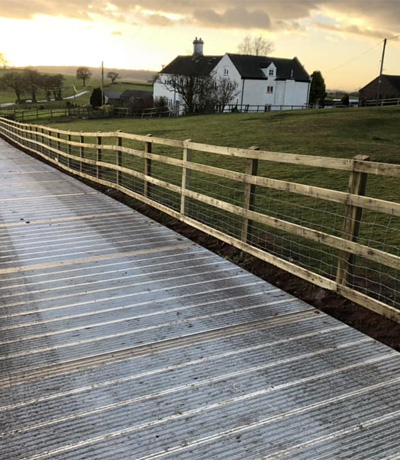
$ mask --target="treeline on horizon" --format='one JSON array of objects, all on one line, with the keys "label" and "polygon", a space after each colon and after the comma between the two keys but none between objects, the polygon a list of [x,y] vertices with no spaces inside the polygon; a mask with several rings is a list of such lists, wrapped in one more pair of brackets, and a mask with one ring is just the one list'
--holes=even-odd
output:
[{"label": "treeline on horizon", "polygon": [[0,89],[7,90],[12,90],[15,94],[16,98],[16,102],[20,104],[24,95],[28,93],[33,103],[37,102],[37,97],[39,93],[43,94],[47,101],[53,100],[63,100],[62,92],[65,78],[63,74],[45,74],[33,69],[25,69],[21,70],[17,69],[6,69],[0,79]]},{"label": "treeline on horizon", "polygon": [[[105,75],[109,72],[115,72],[119,74],[122,79],[133,79],[143,81],[152,81],[153,78],[157,71],[138,69],[140,70],[130,69],[126,69],[108,68],[104,68]],[[71,76],[76,76],[76,71],[79,66],[28,66],[26,67],[15,67],[14,70],[32,69],[41,72],[45,72],[55,74],[61,74]],[[85,66],[91,71],[93,78],[101,78],[101,68],[97,67],[91,67]]]}]

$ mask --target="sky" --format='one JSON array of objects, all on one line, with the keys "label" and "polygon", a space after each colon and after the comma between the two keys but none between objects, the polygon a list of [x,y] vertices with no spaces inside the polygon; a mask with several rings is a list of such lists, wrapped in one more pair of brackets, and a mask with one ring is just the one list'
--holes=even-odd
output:
[{"label": "sky", "polygon": [[100,67],[103,60],[105,68],[144,69],[159,71],[178,55],[192,54],[194,37],[201,37],[204,42],[204,55],[222,55],[226,52],[235,53],[239,44],[246,35],[261,36],[275,45],[271,56],[286,58],[297,57],[310,74],[316,70],[321,71],[328,89],[357,90],[379,74],[384,37],[387,41],[383,73],[400,76],[400,0],[135,0],[0,0],[0,53],[4,54],[11,66],[63,65]]}]

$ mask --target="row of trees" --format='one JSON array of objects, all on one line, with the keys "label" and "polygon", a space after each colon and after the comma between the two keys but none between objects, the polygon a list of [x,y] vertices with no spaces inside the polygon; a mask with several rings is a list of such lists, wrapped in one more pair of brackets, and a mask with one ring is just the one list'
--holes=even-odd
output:
[{"label": "row of trees", "polygon": [[[76,77],[78,80],[82,80],[82,83],[84,87],[86,86],[86,82],[92,77],[92,73],[88,67],[79,67],[76,72]],[[111,81],[111,85],[115,83],[117,79],[121,78],[119,74],[120,73],[118,73],[114,71],[109,71],[107,74],[107,79],[108,77]]]},{"label": "row of trees", "polygon": [[0,88],[13,90],[16,96],[16,102],[21,104],[23,95],[28,94],[32,102],[37,102],[37,96],[39,91],[43,91],[46,99],[48,102],[52,99],[59,100],[63,100],[62,92],[64,81],[64,76],[60,74],[54,75],[38,73],[38,71],[31,69],[26,69],[22,71],[7,71],[0,80]]},{"label": "row of trees", "polygon": [[[48,74],[40,73],[36,70],[32,69],[26,69],[21,71],[8,70],[0,79],[0,89],[9,90],[13,90],[16,97],[16,102],[20,104],[23,100],[24,96],[28,95],[29,99],[36,104],[39,92],[44,93],[44,98],[48,101],[53,100],[63,100],[62,92],[65,78],[60,74]],[[81,67],[77,69],[77,79],[83,80],[83,86],[85,86],[87,80],[91,78],[91,73],[89,69],[85,67]],[[108,72],[107,76],[114,83],[119,77],[118,72]]]}]

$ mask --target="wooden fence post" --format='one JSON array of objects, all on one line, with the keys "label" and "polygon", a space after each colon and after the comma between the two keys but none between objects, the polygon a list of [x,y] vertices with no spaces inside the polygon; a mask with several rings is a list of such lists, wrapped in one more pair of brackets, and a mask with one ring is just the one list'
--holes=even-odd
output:
[{"label": "wooden fence post", "polygon": [[34,127],[34,132],[35,146],[35,150],[38,151],[39,151],[38,143],[39,139],[38,134],[38,129],[36,125]]},{"label": "wooden fence post", "polygon": [[[122,151],[118,149],[116,157],[116,162],[117,166],[122,166]],[[121,185],[122,174],[121,171],[117,171],[116,174],[116,183],[117,185]],[[123,138],[118,135],[117,139],[117,143],[118,147],[122,147],[123,139]],[[122,132],[120,131],[122,130],[118,130],[118,133]]]},{"label": "wooden fence post", "polygon": [[[255,191],[256,185],[245,182],[244,186],[243,209],[246,211],[250,210],[250,211],[254,210],[255,200]],[[241,240],[246,243],[251,241],[252,237],[253,229],[253,221],[248,219],[247,217],[243,217],[241,235]],[[252,175],[256,176],[258,171],[258,159],[248,159],[246,163],[246,167],[245,172],[246,175]],[[259,150],[259,147],[253,146],[249,148],[252,150]]]},{"label": "wooden fence post", "polygon": [[[144,175],[150,177],[152,174],[152,162],[151,158],[145,158],[144,171]],[[151,185],[147,180],[145,176],[144,183],[144,196],[150,198],[151,192]],[[145,153],[147,154],[151,154],[152,152],[152,143],[150,142],[145,142]],[[149,134],[146,136],[151,137],[152,135],[153,134]]]},{"label": "wooden fence post", "polygon": [[[60,151],[61,149],[61,145],[60,141],[57,141],[57,150]],[[57,158],[58,163],[60,159],[60,155],[58,152],[57,157]],[[59,140],[61,136],[60,133],[57,133],[57,137]]]},{"label": "wooden fence post", "polygon": [[[72,147],[70,143],[72,139],[72,137],[69,130],[68,139],[68,154],[71,155],[72,155]],[[67,162],[67,167],[70,168],[71,168],[71,158],[68,157]]]},{"label": "wooden fence post", "polygon": [[191,170],[187,168],[187,164],[191,161],[192,152],[188,148],[188,144],[192,139],[188,139],[184,141],[183,158],[182,174],[181,189],[181,199],[180,212],[182,216],[188,215],[188,200],[186,196],[185,197],[185,192],[189,187],[190,178],[190,174]]},{"label": "wooden fence post", "polygon": [[[84,149],[83,145],[81,145],[80,150],[80,157],[81,159],[84,158]],[[84,144],[84,137],[81,133],[80,138],[80,143],[83,144]],[[83,164],[81,160],[80,162],[80,167],[79,169],[82,174],[83,168]],[[81,132],[82,134],[82,131]]]},{"label": "wooden fence post", "polygon": [[32,148],[32,144],[33,134],[32,135],[33,130],[32,125],[30,125],[28,131],[28,132],[26,136],[26,145],[31,148]]},{"label": "wooden fence post", "polygon": [[[362,212],[362,208],[350,204],[346,205],[343,229],[343,238],[355,242],[358,240],[361,224]],[[346,285],[352,282],[353,273],[354,269],[355,255],[344,251],[339,251],[339,258],[336,277],[336,282],[341,285]],[[365,195],[367,179],[367,173],[361,173],[353,170],[349,178],[348,193],[356,195]],[[358,161],[369,161],[369,156],[357,155],[353,161],[353,166]]]},{"label": "wooden fence post", "polygon": [[45,153],[44,142],[45,144],[44,135],[44,128],[42,128],[40,129],[41,135],[41,140],[42,148],[41,146],[42,152],[43,153]]},{"label": "wooden fence post", "polygon": [[[98,162],[102,161],[102,152],[101,148],[97,147],[96,156],[96,161]],[[101,177],[101,168],[98,164],[96,167],[96,176],[99,180]],[[102,142],[102,138],[100,132],[101,131],[99,131],[96,136],[97,138],[97,145],[100,146]]]}]

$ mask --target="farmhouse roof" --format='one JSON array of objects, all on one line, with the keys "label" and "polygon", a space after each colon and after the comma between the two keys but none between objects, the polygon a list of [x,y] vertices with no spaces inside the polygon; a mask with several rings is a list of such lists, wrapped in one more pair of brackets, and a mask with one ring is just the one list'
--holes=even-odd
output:
[{"label": "farmhouse roof", "polygon": [[121,96],[121,92],[105,92],[105,96],[111,99],[119,99]]},{"label": "farmhouse roof", "polygon": [[394,75],[381,75],[386,78],[389,83],[395,87],[400,91],[400,76]]},{"label": "farmhouse roof", "polygon": [[[266,68],[273,62],[277,69],[277,80],[293,79],[299,81],[310,81],[309,75],[297,58],[290,59],[247,55],[233,54],[227,53],[232,62],[237,69],[242,78],[249,79],[267,79],[261,68]],[[209,75],[223,56],[178,56],[172,62],[162,69],[161,74],[187,75],[198,75],[202,76]]]},{"label": "farmhouse roof", "polygon": [[309,82],[310,78],[308,74],[300,62],[296,57],[292,59],[270,57],[268,56],[258,56],[234,54],[227,53],[228,55],[242,77],[248,79],[265,79],[267,78],[262,70],[263,68],[267,68],[272,63],[274,63],[277,69],[277,80],[284,80],[291,79],[299,81],[305,81]]},{"label": "farmhouse roof", "polygon": [[150,97],[154,94],[150,91],[140,90],[126,90],[120,95],[121,99],[138,98],[145,98]]},{"label": "farmhouse roof", "polygon": [[[380,81],[384,80],[388,83],[390,84],[399,91],[400,91],[400,76],[396,75],[392,75],[382,74],[382,80]],[[377,77],[372,80],[359,90],[361,92],[369,89],[369,88],[372,84],[374,87],[377,86],[380,78],[378,75]]]},{"label": "farmhouse roof", "polygon": [[195,56],[179,56],[175,58],[172,62],[162,69],[163,70],[159,73],[166,74],[183,75],[187,76],[192,75],[196,75],[205,76],[210,74],[213,69],[223,56],[209,56],[197,55]]}]

